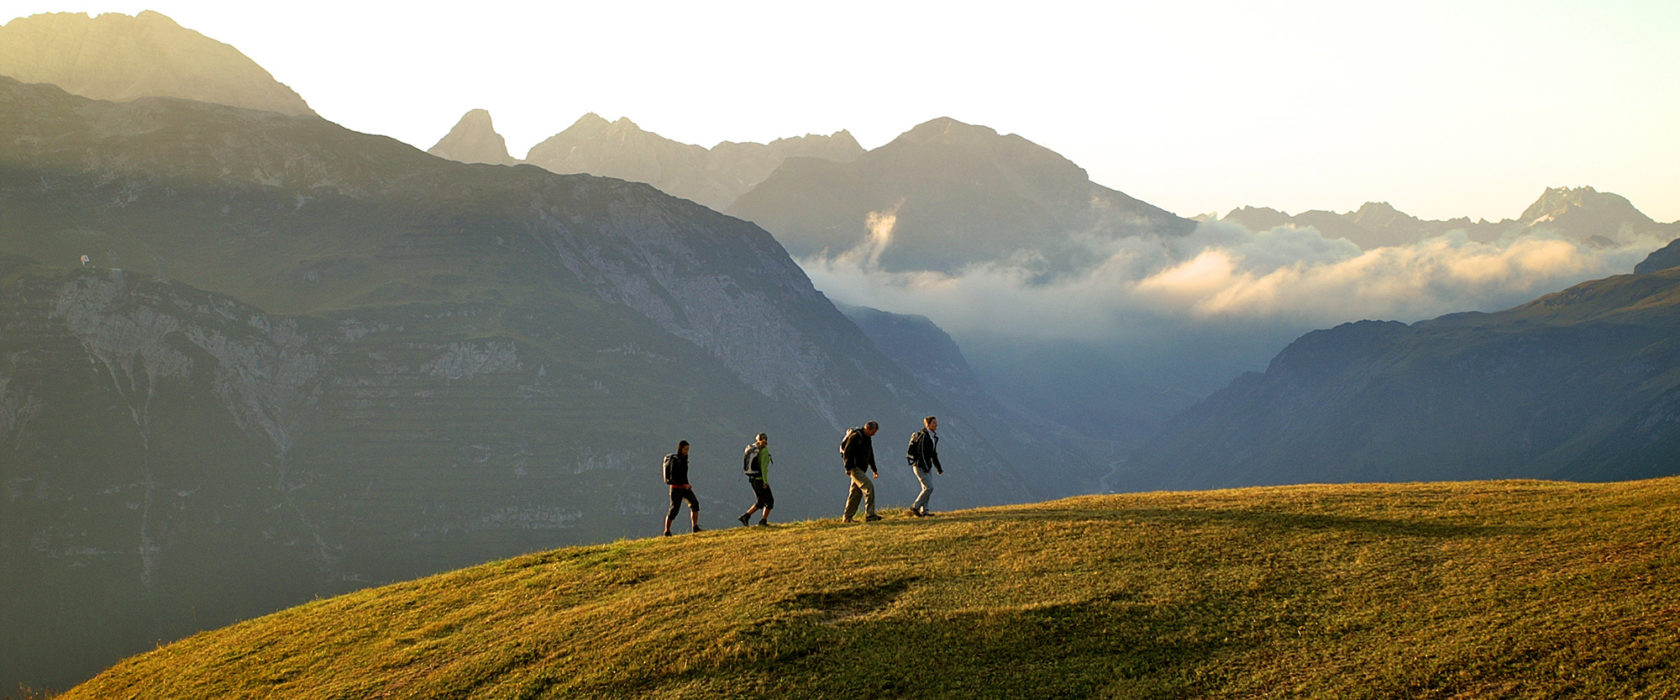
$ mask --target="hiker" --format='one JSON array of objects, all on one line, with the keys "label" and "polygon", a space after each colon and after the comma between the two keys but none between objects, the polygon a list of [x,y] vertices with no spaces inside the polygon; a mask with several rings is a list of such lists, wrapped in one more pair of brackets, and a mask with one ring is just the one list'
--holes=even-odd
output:
[{"label": "hiker", "polygon": [[921,485],[921,491],[909,509],[910,516],[925,517],[934,515],[926,509],[932,492],[930,468],[942,476],[943,472],[937,453],[937,437],[938,419],[934,416],[926,416],[924,420],[924,428],[912,435],[907,450],[907,459]]},{"label": "hiker", "polygon": [[768,468],[773,462],[768,446],[768,437],[766,433],[759,433],[754,442],[745,447],[743,459],[743,470],[755,495],[756,500],[752,507],[738,518],[742,526],[747,526],[754,512],[763,510],[758,526],[769,526],[768,519],[774,504],[774,498],[767,479]]},{"label": "hiker", "polygon": [[[845,508],[843,522],[852,523],[860,498],[865,502],[866,521],[877,521],[882,519],[876,512],[876,499],[875,486],[871,479],[879,476],[872,448],[872,437],[879,429],[878,422],[870,420],[863,427],[849,429],[840,446],[845,471],[851,482]],[[872,476],[864,474],[866,469],[872,472]]]},{"label": "hiker", "polygon": [[702,528],[698,525],[699,513],[699,504],[688,480],[688,456],[690,444],[686,439],[678,442],[677,452],[664,456],[663,465],[663,474],[665,482],[670,488],[670,505],[664,521],[664,536],[671,536],[671,525],[678,512],[683,501],[687,501],[689,505],[692,532],[701,532]]}]

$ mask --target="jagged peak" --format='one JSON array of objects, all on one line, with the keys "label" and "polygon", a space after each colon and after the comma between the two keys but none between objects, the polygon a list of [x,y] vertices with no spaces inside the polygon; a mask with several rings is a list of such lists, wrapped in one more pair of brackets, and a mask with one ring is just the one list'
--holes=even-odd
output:
[{"label": "jagged peak", "polygon": [[1548,187],[1537,200],[1524,211],[1520,220],[1530,225],[1552,222],[1571,212],[1590,209],[1599,211],[1606,215],[1630,218],[1636,221],[1650,222],[1649,217],[1638,211],[1626,198],[1614,193],[1600,192],[1589,186],[1573,187]]}]

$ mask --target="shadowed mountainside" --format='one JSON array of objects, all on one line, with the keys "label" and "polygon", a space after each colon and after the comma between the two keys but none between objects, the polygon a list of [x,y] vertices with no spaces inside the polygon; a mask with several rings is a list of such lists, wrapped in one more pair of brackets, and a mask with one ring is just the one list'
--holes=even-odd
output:
[{"label": "shadowed mountainside", "polygon": [[1174,419],[1164,431],[1128,458],[1127,481],[1140,487],[1193,488],[1243,484],[1532,477],[1598,481],[1680,474],[1680,269],[1649,274],[1618,276],[1585,283],[1499,313],[1463,313],[1412,324],[1366,321],[1308,333],[1280,352],[1263,374],[1247,374]]}]

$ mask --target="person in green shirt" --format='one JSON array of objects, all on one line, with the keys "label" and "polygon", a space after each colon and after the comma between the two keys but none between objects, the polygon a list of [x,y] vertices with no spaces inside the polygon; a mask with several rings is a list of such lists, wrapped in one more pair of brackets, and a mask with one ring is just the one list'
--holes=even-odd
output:
[{"label": "person in green shirt", "polygon": [[758,526],[769,526],[768,519],[774,504],[773,494],[768,483],[768,468],[773,462],[768,446],[768,435],[759,432],[754,443],[748,445],[745,449],[743,459],[743,469],[756,498],[754,505],[737,519],[743,526],[747,526],[753,514],[762,508],[762,514]]}]

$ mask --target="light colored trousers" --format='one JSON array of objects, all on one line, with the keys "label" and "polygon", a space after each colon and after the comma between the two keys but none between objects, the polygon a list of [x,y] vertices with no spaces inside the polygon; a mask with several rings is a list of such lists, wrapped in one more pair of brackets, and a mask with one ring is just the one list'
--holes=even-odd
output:
[{"label": "light colored trousers", "polygon": [[851,481],[845,507],[844,515],[847,520],[852,519],[856,512],[860,498],[864,501],[866,515],[872,516],[876,514],[876,499],[875,486],[866,469],[852,469],[846,471]]},{"label": "light colored trousers", "polygon": [[931,470],[915,466],[913,470],[922,487],[918,496],[910,507],[911,511],[925,512],[932,492]]}]

